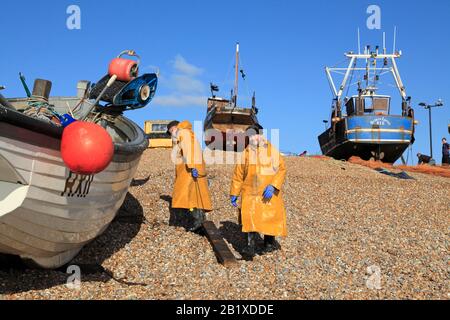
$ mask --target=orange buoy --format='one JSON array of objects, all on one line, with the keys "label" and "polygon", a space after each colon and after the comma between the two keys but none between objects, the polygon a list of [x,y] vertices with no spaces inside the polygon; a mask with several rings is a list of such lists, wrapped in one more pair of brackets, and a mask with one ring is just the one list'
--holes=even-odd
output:
[{"label": "orange buoy", "polygon": [[131,60],[118,57],[112,60],[109,66],[108,72],[109,76],[116,75],[118,80],[128,82],[132,80],[138,76],[138,62]]},{"label": "orange buoy", "polygon": [[65,128],[63,132],[61,143],[61,155],[64,162],[71,171],[78,174],[91,175],[103,171],[111,163],[114,152],[114,147],[112,139],[108,132],[102,127],[94,123],[81,121],[76,121]]}]

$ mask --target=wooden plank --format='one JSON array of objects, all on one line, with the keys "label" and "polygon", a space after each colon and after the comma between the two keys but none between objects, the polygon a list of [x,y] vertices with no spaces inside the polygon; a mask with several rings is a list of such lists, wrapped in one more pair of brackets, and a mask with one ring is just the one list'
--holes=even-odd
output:
[{"label": "wooden plank", "polygon": [[214,251],[219,262],[226,267],[236,265],[237,261],[235,257],[224,240],[219,231],[215,225],[212,221],[204,221],[203,225],[206,235]]}]

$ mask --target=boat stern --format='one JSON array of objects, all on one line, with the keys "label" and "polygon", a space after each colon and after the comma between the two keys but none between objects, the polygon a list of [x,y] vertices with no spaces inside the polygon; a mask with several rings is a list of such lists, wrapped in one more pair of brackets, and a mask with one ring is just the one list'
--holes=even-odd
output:
[{"label": "boat stern", "polygon": [[344,118],[335,124],[334,129],[330,128],[319,136],[319,141],[323,154],[334,158],[347,160],[352,156],[358,156],[365,160],[375,159],[390,163],[394,163],[414,141],[414,119],[409,117],[384,115],[380,116],[372,115],[365,115],[363,116],[353,116]]},{"label": "boat stern", "polygon": [[413,142],[414,128],[414,122],[412,118],[400,116],[392,116],[384,115],[382,116],[353,116],[345,119],[346,123],[345,134],[348,141],[360,144],[404,144],[408,145]]}]

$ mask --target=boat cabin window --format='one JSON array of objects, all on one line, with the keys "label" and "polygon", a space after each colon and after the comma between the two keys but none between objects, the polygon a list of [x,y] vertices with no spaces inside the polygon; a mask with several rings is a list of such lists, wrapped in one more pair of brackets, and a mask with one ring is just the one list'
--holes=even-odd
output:
[{"label": "boat cabin window", "polygon": [[364,100],[364,113],[372,113],[381,115],[385,115],[389,114],[390,97],[365,97]]},{"label": "boat cabin window", "polygon": [[389,114],[390,101],[390,97],[352,97],[345,102],[347,116],[355,115],[372,114],[385,115]]}]

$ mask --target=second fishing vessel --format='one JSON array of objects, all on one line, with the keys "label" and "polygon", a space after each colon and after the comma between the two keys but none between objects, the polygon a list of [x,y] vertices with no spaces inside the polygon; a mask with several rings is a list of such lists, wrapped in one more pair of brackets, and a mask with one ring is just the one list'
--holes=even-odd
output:
[{"label": "second fishing vessel", "polygon": [[[401,57],[401,52],[395,52],[387,55],[385,48],[381,53],[378,46],[373,52],[368,45],[363,54],[350,52],[345,55],[349,62],[347,68],[325,68],[334,97],[332,104],[330,127],[318,137],[323,154],[334,158],[347,160],[352,156],[358,156],[365,160],[380,160],[384,162],[393,163],[399,159],[410,144],[414,143],[414,132],[415,126],[414,111],[410,104],[411,98],[407,95],[395,60]],[[401,112],[397,114],[391,111],[391,96],[378,94],[378,87],[380,76],[391,73],[401,97]],[[356,73],[363,74],[356,82],[358,90],[356,95],[344,96],[344,92],[348,92]],[[343,73],[342,83],[336,88],[332,73]]]},{"label": "second fishing vessel", "polygon": [[255,94],[253,94],[252,101],[252,105],[249,109],[237,106],[239,71],[245,80],[245,75],[243,69],[239,70],[239,43],[237,43],[236,48],[235,79],[234,89],[231,93],[231,99],[226,99],[218,97],[214,94],[220,89],[215,85],[211,84],[211,96],[207,102],[207,114],[204,122],[205,140],[206,145],[213,149],[241,151],[245,147],[247,143],[245,135],[245,130],[250,126],[259,124],[257,117],[258,110],[256,106]]}]

